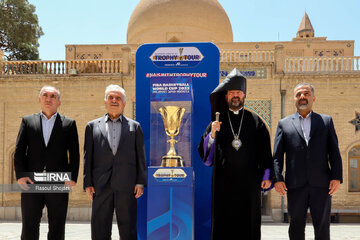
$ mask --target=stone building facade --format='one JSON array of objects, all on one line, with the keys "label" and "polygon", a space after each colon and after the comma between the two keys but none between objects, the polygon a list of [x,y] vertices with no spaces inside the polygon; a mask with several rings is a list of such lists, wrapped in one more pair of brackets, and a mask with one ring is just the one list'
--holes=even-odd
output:
[{"label": "stone building facade", "polygon": [[[339,191],[333,198],[333,211],[340,213],[340,221],[347,221],[350,217],[356,220],[360,213],[360,130],[360,106],[359,102],[360,90],[360,57],[354,56],[354,40],[329,41],[324,37],[315,37],[315,32],[307,14],[302,19],[296,37],[289,41],[275,42],[233,42],[233,35],[231,25],[226,13],[217,0],[141,0],[133,13],[128,24],[128,39],[126,44],[105,45],[65,45],[66,60],[52,61],[38,61],[0,62],[0,170],[0,184],[10,184],[15,182],[13,160],[16,137],[22,116],[40,111],[37,98],[42,85],[54,85],[62,91],[62,103],[59,112],[76,120],[78,125],[81,158],[85,126],[87,122],[104,114],[103,96],[105,87],[111,83],[122,85],[127,93],[127,102],[124,115],[135,118],[135,53],[140,44],[154,42],[179,42],[210,41],[217,45],[220,51],[220,82],[232,68],[237,67],[248,78],[248,94],[246,106],[261,116],[269,128],[273,142],[278,121],[283,117],[294,113],[293,88],[297,83],[306,82],[314,85],[317,99],[314,105],[314,111],[332,115],[338,136],[343,165],[344,182]],[[70,195],[70,205],[68,218],[72,220],[88,220],[90,215],[90,202],[82,189],[82,177],[83,161],[81,161],[78,183]],[[16,193],[4,193],[0,194],[0,219],[20,219],[20,195]],[[286,199],[282,199],[274,190],[264,197],[265,208],[264,214],[269,215],[276,221],[281,221],[283,211],[286,207]],[[181,21],[184,12],[188,13],[189,19]],[[218,18],[209,18],[210,15]]]}]

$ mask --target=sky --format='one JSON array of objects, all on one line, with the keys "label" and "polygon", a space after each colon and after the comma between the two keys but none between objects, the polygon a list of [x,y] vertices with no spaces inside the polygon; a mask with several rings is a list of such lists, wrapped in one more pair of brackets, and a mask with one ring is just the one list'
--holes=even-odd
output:
[{"label": "sky", "polygon": [[[360,0],[258,0],[254,1],[244,0],[218,0],[227,13],[231,23],[235,42],[282,41],[291,41],[295,36],[303,16],[306,11],[315,31],[315,37],[327,37],[327,40],[355,40],[355,56],[360,56],[360,29],[359,24]],[[65,44],[126,44],[126,38],[128,22],[133,11],[140,0],[27,0],[36,7],[39,23],[43,30],[44,34],[39,40],[40,45],[39,51],[41,60],[65,60]]]}]

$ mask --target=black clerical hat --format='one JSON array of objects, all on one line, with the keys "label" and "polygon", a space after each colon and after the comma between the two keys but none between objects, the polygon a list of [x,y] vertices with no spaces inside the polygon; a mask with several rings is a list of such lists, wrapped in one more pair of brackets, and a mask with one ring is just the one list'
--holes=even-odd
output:
[{"label": "black clerical hat", "polygon": [[210,95],[211,111],[211,117],[212,121],[215,120],[215,114],[216,112],[225,113],[225,112],[228,108],[227,101],[226,103],[225,96],[228,90],[240,90],[246,94],[246,78],[242,75],[238,69],[234,68],[227,76],[213,91]]}]

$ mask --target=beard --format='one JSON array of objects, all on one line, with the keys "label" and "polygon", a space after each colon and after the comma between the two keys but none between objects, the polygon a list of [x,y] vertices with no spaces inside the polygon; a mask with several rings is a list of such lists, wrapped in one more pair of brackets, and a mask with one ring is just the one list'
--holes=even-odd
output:
[{"label": "beard", "polygon": [[244,100],[243,102],[239,97],[233,97],[228,103],[230,109],[234,110],[238,110],[242,108],[244,104]]},{"label": "beard", "polygon": [[297,103],[297,105],[298,109],[302,110],[306,110],[308,107],[308,100],[306,99],[301,99],[303,100],[299,100]]}]

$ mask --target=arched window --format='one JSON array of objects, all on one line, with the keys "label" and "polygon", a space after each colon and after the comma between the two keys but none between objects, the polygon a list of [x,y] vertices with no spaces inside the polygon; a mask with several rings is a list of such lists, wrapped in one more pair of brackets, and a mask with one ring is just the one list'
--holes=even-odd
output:
[{"label": "arched window", "polygon": [[348,166],[349,170],[349,191],[352,192],[359,192],[360,190],[360,145],[356,145],[358,146],[355,146],[350,150],[348,154],[349,164]]}]

